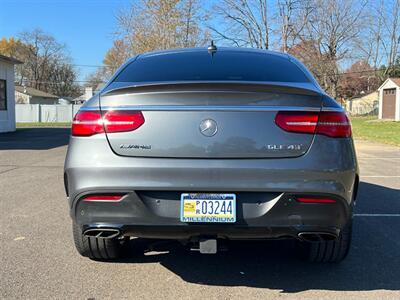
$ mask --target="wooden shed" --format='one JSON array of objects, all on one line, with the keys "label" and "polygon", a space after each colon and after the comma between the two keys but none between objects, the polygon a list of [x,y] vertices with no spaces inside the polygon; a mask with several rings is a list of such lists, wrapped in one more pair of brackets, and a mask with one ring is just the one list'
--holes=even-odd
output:
[{"label": "wooden shed", "polygon": [[378,88],[379,94],[379,119],[390,119],[400,121],[400,78],[389,78]]}]

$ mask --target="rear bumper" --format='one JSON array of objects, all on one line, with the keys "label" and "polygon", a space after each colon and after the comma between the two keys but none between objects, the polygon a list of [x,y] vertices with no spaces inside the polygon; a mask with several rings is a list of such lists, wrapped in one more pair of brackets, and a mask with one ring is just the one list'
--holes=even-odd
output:
[{"label": "rear bumper", "polygon": [[[265,159],[180,159],[127,157],[119,156],[112,152],[104,135],[99,134],[91,137],[79,138],[72,136],[65,164],[65,182],[70,208],[71,217],[84,229],[100,227],[109,228],[119,228],[123,234],[144,237],[185,239],[196,236],[211,235],[235,239],[297,237],[298,232],[309,231],[318,231],[336,234],[350,218],[354,192],[358,175],[358,168],[352,139],[333,139],[322,136],[316,136],[312,146],[305,155],[295,158]],[[180,192],[216,192],[237,194],[237,222],[233,224],[188,224],[180,222]],[[128,194],[120,203],[92,203],[81,201],[82,196],[96,193],[124,193]],[[322,195],[337,199],[336,203],[320,204],[298,203],[292,199],[296,195]],[[268,202],[278,195],[282,196],[267,212]],[[145,194],[159,192],[158,196]]]},{"label": "rear bumper", "polygon": [[205,236],[211,236],[219,238],[238,239],[255,239],[297,237],[299,232],[325,232],[337,235],[351,217],[351,206],[342,198],[330,195],[321,195],[334,198],[337,202],[320,204],[310,203],[298,203],[294,194],[261,193],[237,193],[237,222],[228,224],[196,223],[184,223],[180,221],[180,192],[160,192],[142,193],[130,192],[119,202],[113,203],[109,202],[105,203],[77,200],[72,216],[78,224],[82,226],[82,230],[101,228],[110,228],[119,229],[123,235],[150,238],[190,239]]},{"label": "rear bumper", "polygon": [[342,229],[334,227],[310,226],[301,225],[297,226],[286,226],[278,227],[276,226],[262,227],[231,225],[225,226],[218,225],[214,226],[208,225],[165,226],[153,225],[145,225],[117,224],[106,224],[91,224],[82,226],[82,231],[89,229],[119,229],[122,236],[128,236],[144,238],[159,239],[187,240],[192,241],[197,241],[205,237],[210,238],[236,240],[252,240],[275,239],[299,239],[299,234],[304,232],[311,233],[327,233],[337,237]]}]

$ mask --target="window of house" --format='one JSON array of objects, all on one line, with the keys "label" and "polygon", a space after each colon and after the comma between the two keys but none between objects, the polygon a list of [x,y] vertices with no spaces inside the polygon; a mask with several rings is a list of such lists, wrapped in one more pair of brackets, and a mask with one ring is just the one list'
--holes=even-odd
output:
[{"label": "window of house", "polygon": [[0,80],[0,110],[7,110],[7,105],[6,88],[6,80]]},{"label": "window of house", "polygon": [[384,94],[388,95],[391,94],[395,94],[395,88],[391,89],[384,89]]}]

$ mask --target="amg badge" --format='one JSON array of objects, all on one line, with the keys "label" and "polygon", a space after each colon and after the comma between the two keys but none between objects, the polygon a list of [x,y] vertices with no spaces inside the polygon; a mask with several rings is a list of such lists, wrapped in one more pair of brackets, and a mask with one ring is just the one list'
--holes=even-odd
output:
[{"label": "amg badge", "polygon": [[127,144],[121,144],[120,147],[120,149],[136,149],[149,150],[151,149],[151,145],[143,145]]}]

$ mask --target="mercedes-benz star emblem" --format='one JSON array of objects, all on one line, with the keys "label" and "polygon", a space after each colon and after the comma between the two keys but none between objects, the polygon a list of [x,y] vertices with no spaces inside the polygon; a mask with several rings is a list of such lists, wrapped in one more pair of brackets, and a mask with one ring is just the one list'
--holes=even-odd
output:
[{"label": "mercedes-benz star emblem", "polygon": [[200,124],[200,132],[205,136],[210,137],[214,136],[217,132],[218,129],[217,124],[214,120],[210,119],[204,119]]}]

